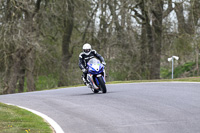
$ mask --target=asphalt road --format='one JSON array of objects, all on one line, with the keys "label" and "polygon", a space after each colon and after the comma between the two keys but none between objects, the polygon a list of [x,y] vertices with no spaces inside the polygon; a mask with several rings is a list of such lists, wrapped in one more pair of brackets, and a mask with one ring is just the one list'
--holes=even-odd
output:
[{"label": "asphalt road", "polygon": [[17,94],[5,95],[0,95],[0,102],[6,103],[10,103],[36,110],[47,115],[56,121],[66,133],[200,133],[200,83],[135,83],[131,84],[123,84],[107,85],[108,93],[104,94],[94,94],[86,87],[68,88],[46,91],[34,92]]}]

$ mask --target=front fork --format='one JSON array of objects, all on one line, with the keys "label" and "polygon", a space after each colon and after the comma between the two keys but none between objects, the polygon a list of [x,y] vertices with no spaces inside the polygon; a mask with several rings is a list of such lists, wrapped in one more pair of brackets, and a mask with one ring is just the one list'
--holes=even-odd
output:
[{"label": "front fork", "polygon": [[92,74],[87,74],[87,80],[91,83],[92,87],[92,88],[97,89],[98,89],[98,88],[95,83],[93,79],[94,79]]}]

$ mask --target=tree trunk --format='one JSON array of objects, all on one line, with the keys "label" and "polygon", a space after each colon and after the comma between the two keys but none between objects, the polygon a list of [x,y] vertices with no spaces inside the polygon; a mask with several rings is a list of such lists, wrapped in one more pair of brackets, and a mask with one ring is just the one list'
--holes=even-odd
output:
[{"label": "tree trunk", "polygon": [[159,79],[160,77],[160,66],[161,52],[162,36],[162,28],[163,12],[163,1],[152,0],[152,1],[155,5],[153,6],[152,13],[153,14],[152,17],[153,17],[152,20],[153,38],[153,52],[151,65],[150,72],[151,73],[150,78],[153,79]]},{"label": "tree trunk", "polygon": [[146,28],[144,27],[146,27],[143,23],[142,25],[142,29],[140,45],[140,73],[142,77],[142,79],[148,79],[148,66],[147,62],[148,63],[147,59],[148,55],[147,45],[146,38]]},{"label": "tree trunk", "polygon": [[124,44],[123,35],[123,30],[121,29],[123,29],[119,22],[118,17],[116,13],[116,9],[117,1],[115,0],[110,0],[108,3],[109,8],[112,16],[113,18],[114,23],[116,28],[115,27],[117,34],[117,41],[119,46],[122,46],[120,45],[124,46],[122,44]]},{"label": "tree trunk", "polygon": [[197,44],[196,49],[196,64],[197,76],[199,76],[199,48]]},{"label": "tree trunk", "polygon": [[159,79],[160,77],[160,65],[161,53],[162,35],[162,31],[163,7],[163,2],[161,1],[156,1],[152,0],[151,2],[152,2],[151,12],[152,16],[152,27],[150,23],[150,19],[148,14],[149,13],[145,11],[146,28],[149,52],[149,58],[148,56],[149,63],[148,61],[150,72],[150,79]]},{"label": "tree trunk", "polygon": [[[36,89],[34,76],[35,64],[36,52],[34,47],[30,47],[26,52],[27,52],[26,55],[27,55],[26,60],[26,66],[27,70],[26,68],[27,83],[27,87],[29,92],[31,91],[35,91]],[[37,34],[35,29],[36,27],[36,25],[34,23],[34,19],[39,19],[35,17],[37,13],[38,13],[40,9],[40,5],[42,0],[37,0],[34,6],[35,6],[33,14],[32,12],[27,12],[26,24],[26,29],[28,29],[28,34]],[[39,38],[38,34],[35,38],[36,40],[36,37]],[[33,38],[28,38],[28,40],[30,40]],[[33,41],[32,43],[34,43]]]},{"label": "tree trunk", "polygon": [[27,81],[27,85],[28,91],[35,91],[35,82],[34,75],[35,61],[35,51],[33,50],[31,50],[30,53],[29,53],[27,58],[26,59],[26,67],[27,67],[26,71]]},{"label": "tree trunk", "polygon": [[7,92],[3,92],[7,94],[15,93],[15,91],[17,87],[16,87],[18,80],[18,78],[20,70],[20,66],[22,62],[22,55],[24,51],[23,50],[19,50],[19,49],[14,53],[13,53],[12,57],[14,62],[13,63],[12,67],[11,68],[10,74],[9,76],[8,87],[6,91]]},{"label": "tree trunk", "polygon": [[[141,33],[140,50],[140,72],[142,79],[148,79],[149,75],[148,74],[148,51],[147,42],[147,38],[146,34],[147,36],[146,28],[149,28],[146,26],[147,25],[145,24],[150,22],[146,22],[146,19],[142,19]],[[142,0],[140,4],[139,5],[139,6],[141,10],[142,16],[145,16],[145,8],[144,4],[145,4],[143,0]],[[148,33],[151,34],[151,32]]]},{"label": "tree trunk", "polygon": [[18,91],[20,93],[24,92],[24,88],[25,76],[25,70],[24,66],[25,68],[24,63],[21,68],[19,74],[19,78],[18,76],[19,80]]},{"label": "tree trunk", "polygon": [[154,48],[152,47],[154,47],[153,42],[154,44],[153,39],[153,37],[152,28],[150,24],[150,19],[148,15],[148,13],[145,9],[145,18],[146,24],[145,22],[146,32],[148,47],[148,53],[147,62],[149,70],[149,74],[150,74],[148,78],[149,79],[151,78],[152,72],[151,67],[152,69],[153,58],[154,60],[153,56],[154,52]]},{"label": "tree trunk", "polygon": [[177,16],[178,22],[178,30],[180,34],[182,34],[186,33],[185,28],[186,24],[185,23],[185,19],[183,13],[183,3],[175,3],[175,11]]},{"label": "tree trunk", "polygon": [[74,22],[74,0],[67,0],[68,4],[68,12],[66,18],[64,20],[64,33],[62,39],[62,64],[61,62],[62,68],[61,66],[60,80],[58,86],[61,86],[68,85],[67,81],[66,83],[66,78],[65,78],[67,71],[69,67],[70,57],[71,59],[72,54],[69,47],[72,34]]}]

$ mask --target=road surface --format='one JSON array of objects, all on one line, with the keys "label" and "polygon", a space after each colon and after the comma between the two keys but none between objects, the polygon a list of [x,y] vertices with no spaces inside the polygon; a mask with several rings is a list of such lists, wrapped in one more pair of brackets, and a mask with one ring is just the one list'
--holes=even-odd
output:
[{"label": "road surface", "polygon": [[40,112],[47,115],[58,123],[64,131],[66,133],[200,133],[200,83],[132,83],[128,84],[121,84],[107,85],[108,94],[93,94],[91,90],[86,87],[80,87],[68,88],[44,91],[24,93],[7,95],[0,95],[0,102],[13,104],[29,108]]}]

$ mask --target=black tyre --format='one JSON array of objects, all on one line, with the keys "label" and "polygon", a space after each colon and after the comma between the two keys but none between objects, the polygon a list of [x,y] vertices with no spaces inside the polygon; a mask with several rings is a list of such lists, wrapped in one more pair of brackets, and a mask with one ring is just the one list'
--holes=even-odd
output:
[{"label": "black tyre", "polygon": [[100,91],[92,88],[91,89],[94,93],[98,93]]},{"label": "black tyre", "polygon": [[105,83],[102,77],[98,77],[99,84],[100,90],[101,88],[102,93],[106,93],[107,91],[105,84]]}]

